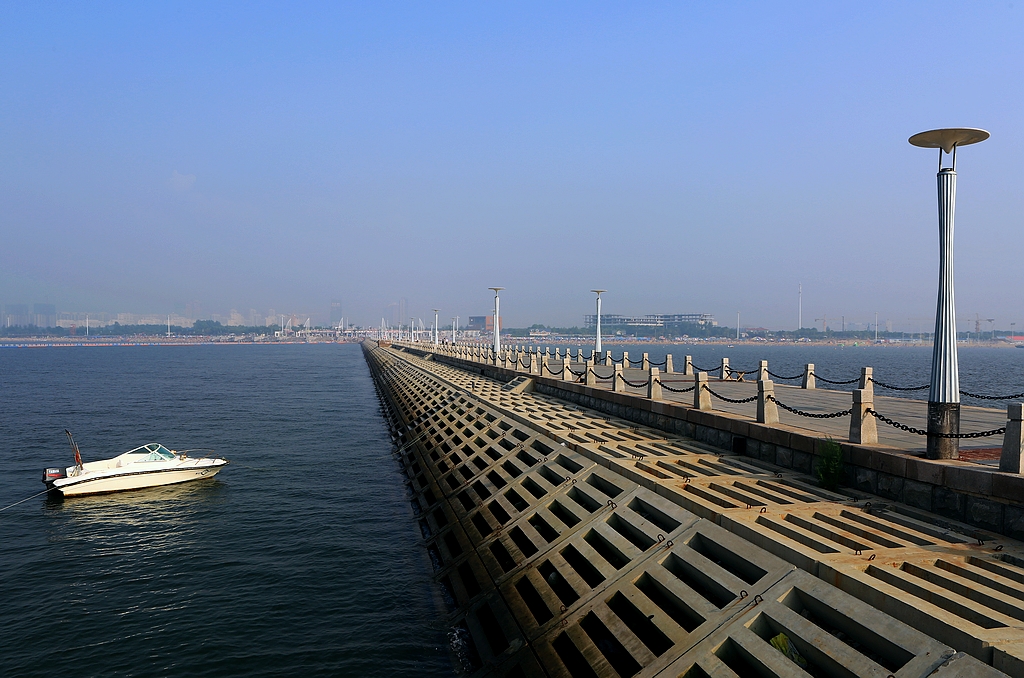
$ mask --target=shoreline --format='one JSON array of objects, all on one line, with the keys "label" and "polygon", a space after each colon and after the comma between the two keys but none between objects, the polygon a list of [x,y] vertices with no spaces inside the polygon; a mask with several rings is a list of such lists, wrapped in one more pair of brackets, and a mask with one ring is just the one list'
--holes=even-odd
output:
[{"label": "shoreline", "polygon": [[257,341],[249,340],[202,338],[182,338],[177,340],[164,338],[134,338],[112,337],[104,340],[74,341],[39,338],[29,338],[19,341],[8,341],[0,340],[0,349],[29,348],[102,347],[149,346],[179,347],[184,346],[278,345],[342,344],[357,343],[352,341],[284,340]]}]

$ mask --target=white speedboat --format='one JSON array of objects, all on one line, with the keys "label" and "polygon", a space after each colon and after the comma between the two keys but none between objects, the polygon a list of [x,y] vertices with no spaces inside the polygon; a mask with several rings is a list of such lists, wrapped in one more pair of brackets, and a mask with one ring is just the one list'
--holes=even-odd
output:
[{"label": "white speedboat", "polygon": [[75,466],[44,469],[43,481],[48,488],[65,496],[74,496],[131,490],[179,483],[211,477],[217,474],[228,461],[224,459],[208,457],[189,457],[186,452],[179,453],[169,449],[158,443],[149,443],[110,459],[83,463],[79,450],[70,433],[66,431],[75,455]]}]

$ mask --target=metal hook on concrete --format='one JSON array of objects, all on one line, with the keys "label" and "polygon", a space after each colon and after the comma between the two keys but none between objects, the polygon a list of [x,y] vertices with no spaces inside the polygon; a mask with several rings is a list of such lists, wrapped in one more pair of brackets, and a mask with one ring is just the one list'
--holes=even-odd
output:
[{"label": "metal hook on concrete", "polygon": [[664,542],[666,540],[665,539],[664,535],[659,533],[657,536],[657,542],[660,543]]},{"label": "metal hook on concrete", "polygon": [[745,598],[749,595],[747,591],[742,589],[739,593],[739,599],[741,600]]},{"label": "metal hook on concrete", "polygon": [[868,560],[871,561],[872,561],[876,558],[876,554],[874,553],[873,553],[869,556]]},{"label": "metal hook on concrete", "polygon": [[1000,544],[996,546],[994,550],[996,551],[1000,551],[1003,550],[1004,545]]},{"label": "metal hook on concrete", "polygon": [[753,602],[755,606],[762,602],[763,602],[763,597],[759,594],[758,594],[754,596]]},{"label": "metal hook on concrete", "polygon": [[758,513],[765,514],[767,513],[767,506],[763,506]]}]

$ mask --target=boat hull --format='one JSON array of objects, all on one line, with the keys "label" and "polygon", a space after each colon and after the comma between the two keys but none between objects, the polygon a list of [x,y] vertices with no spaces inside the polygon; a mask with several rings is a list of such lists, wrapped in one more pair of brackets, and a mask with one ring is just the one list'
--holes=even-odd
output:
[{"label": "boat hull", "polygon": [[65,497],[108,493],[141,489],[166,485],[176,484],[213,477],[220,471],[224,464],[141,471],[89,478],[69,478],[72,482],[54,486],[53,489]]}]

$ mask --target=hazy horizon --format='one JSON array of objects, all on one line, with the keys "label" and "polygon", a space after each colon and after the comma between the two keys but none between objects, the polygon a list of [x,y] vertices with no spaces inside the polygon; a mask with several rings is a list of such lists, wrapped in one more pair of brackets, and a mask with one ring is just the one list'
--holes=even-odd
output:
[{"label": "hazy horizon", "polygon": [[711,313],[723,325],[782,329],[797,327],[797,285],[803,283],[803,326],[874,324],[931,331],[937,278],[936,153],[909,146],[908,136],[934,127],[969,126],[989,129],[992,139],[957,154],[956,288],[959,327],[992,317],[998,330],[1024,324],[1024,306],[1014,283],[1024,242],[1020,165],[1024,17],[1015,5],[932,3],[888,5],[797,3],[771,6],[589,3],[301,5],[191,4],[4,5],[0,12],[0,305],[50,303],[65,311],[174,315],[198,300],[205,314],[296,313],[327,321],[332,300],[340,300],[348,321],[373,326],[403,297],[412,317],[485,315],[493,307],[490,286],[502,286],[502,314],[508,327],[581,325],[594,306],[592,288],[605,288],[604,313]]}]

